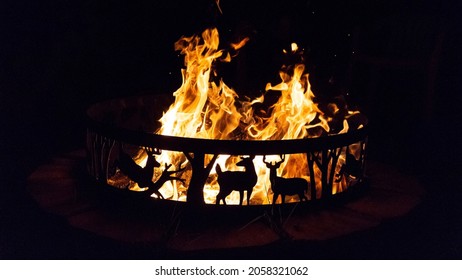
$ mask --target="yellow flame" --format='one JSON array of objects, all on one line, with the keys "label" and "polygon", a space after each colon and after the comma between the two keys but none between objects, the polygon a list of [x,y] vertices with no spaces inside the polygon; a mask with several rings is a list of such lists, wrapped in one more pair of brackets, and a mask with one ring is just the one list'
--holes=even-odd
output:
[{"label": "yellow flame", "polygon": [[292,52],[294,52],[298,50],[298,45],[295,43],[291,43],[291,48]]},{"label": "yellow flame", "polygon": [[[273,90],[280,91],[281,95],[279,99],[272,107],[271,116],[265,120],[260,119],[260,122],[256,121],[248,127],[248,132],[253,138],[263,140],[273,140],[298,139],[318,136],[309,133],[309,129],[318,126],[322,127],[325,131],[329,131],[329,127],[321,112],[313,101],[314,94],[312,93],[308,74],[304,72],[305,66],[302,64],[297,64],[294,68],[292,77],[287,72],[281,71],[280,75],[282,82],[276,85],[267,84],[266,90]],[[316,117],[320,119],[315,123]]]},{"label": "yellow flame", "polygon": [[160,120],[162,127],[158,132],[159,134],[194,138],[227,139],[230,133],[238,127],[241,116],[237,110],[235,104],[235,100],[237,93],[229,87],[221,80],[218,83],[211,81],[214,76],[213,69],[213,62],[222,57],[224,51],[218,49],[219,42],[219,38],[217,29],[207,29],[202,34],[202,38],[196,36],[188,37],[184,37],[175,43],[175,49],[180,51],[185,57],[185,63],[186,69],[182,69],[182,75],[183,81],[181,87],[174,93],[175,101],[164,114]]},{"label": "yellow flame", "polygon": [[242,48],[250,39],[247,37],[245,38],[239,42],[237,43],[231,43],[231,46],[234,50],[238,50]]}]

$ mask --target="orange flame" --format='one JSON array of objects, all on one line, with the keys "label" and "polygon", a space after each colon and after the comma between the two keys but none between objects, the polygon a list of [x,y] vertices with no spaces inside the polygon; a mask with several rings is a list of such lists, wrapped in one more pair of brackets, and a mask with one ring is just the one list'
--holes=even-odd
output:
[{"label": "orange flame", "polygon": [[[175,43],[175,49],[180,51],[185,57],[184,61],[187,69],[182,69],[182,74],[183,82],[181,86],[174,94],[175,98],[174,102],[160,120],[162,126],[158,134],[186,137],[198,138],[221,139],[228,139],[231,132],[238,127],[241,116],[237,110],[235,104],[235,100],[237,93],[229,87],[221,80],[217,83],[211,80],[217,75],[213,70],[213,63],[217,60],[222,58],[225,51],[218,49],[219,44],[218,29],[207,29],[202,34],[202,40],[199,36],[184,37]],[[238,44],[246,44],[242,42]]]},{"label": "orange flame", "polygon": [[[280,91],[279,100],[269,108],[269,117],[258,117],[251,107],[256,103],[263,103],[264,95],[253,100],[240,102],[239,110],[236,106],[238,94],[217,77],[213,67],[216,61],[230,62],[231,56],[229,52],[219,48],[219,38],[218,29],[206,29],[201,36],[182,37],[175,44],[175,49],[184,55],[185,69],[181,69],[182,77],[182,86],[173,93],[175,100],[159,121],[163,124],[157,133],[167,135],[194,138],[221,139],[233,139],[233,133],[245,126],[243,133],[247,139],[273,140],[296,139],[321,136],[319,131],[329,132],[329,120],[314,102],[308,75],[303,64],[285,67],[280,72],[281,83],[275,85],[267,84],[266,90]],[[270,190],[269,173],[261,157],[257,157],[253,160],[258,176],[258,182],[254,189],[251,200],[252,204],[270,204],[272,194]],[[302,154],[293,154],[288,157],[278,170],[278,176],[289,177],[304,177],[309,181],[306,155]],[[160,190],[164,197],[185,201],[185,186],[175,181],[166,183]],[[214,167],[204,188],[205,203],[214,203],[219,188]],[[159,162],[168,162],[180,167],[188,163],[183,153],[163,151]],[[220,155],[215,163],[227,170],[240,170],[235,165],[236,157]],[[234,191],[226,200],[228,204],[237,204],[240,196]],[[248,37],[239,42],[231,45],[231,49],[238,50],[247,43]],[[294,42],[291,46],[291,52],[298,52],[298,47]],[[344,120],[344,128],[341,133],[348,131],[348,123]],[[191,175],[186,172],[185,177]],[[206,160],[210,160],[211,155]]]}]

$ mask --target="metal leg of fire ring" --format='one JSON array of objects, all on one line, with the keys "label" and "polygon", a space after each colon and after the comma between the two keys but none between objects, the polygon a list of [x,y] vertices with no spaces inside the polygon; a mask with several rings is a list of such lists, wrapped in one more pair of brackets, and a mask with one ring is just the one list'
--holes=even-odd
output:
[{"label": "metal leg of fire ring", "polygon": [[281,240],[288,240],[292,239],[290,235],[284,230],[283,225],[280,220],[279,221],[275,215],[269,214],[268,215],[268,211],[266,211],[264,215],[264,220],[271,230],[272,230],[279,236]]},{"label": "metal leg of fire ring", "polygon": [[282,215],[281,208],[277,207],[279,216],[275,211],[275,206],[271,207],[271,210],[265,210],[262,215],[260,215],[253,219],[245,225],[238,230],[243,230],[250,225],[260,220],[261,220],[273,231],[279,236],[281,240],[288,240],[292,239],[289,233],[284,230],[285,225],[292,215],[297,207],[298,203],[295,203],[286,219],[284,221]]},{"label": "metal leg of fire ring", "polygon": [[176,204],[173,210],[170,221],[161,237],[160,242],[161,240],[161,244],[166,245],[175,235],[176,234],[180,224],[183,211],[182,209],[178,210],[176,206]]}]

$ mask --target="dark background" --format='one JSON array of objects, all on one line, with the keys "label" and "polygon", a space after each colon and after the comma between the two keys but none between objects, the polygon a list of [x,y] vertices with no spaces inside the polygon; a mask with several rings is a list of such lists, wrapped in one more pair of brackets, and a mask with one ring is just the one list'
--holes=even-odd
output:
[{"label": "dark background", "polygon": [[[449,1],[338,1],[221,1],[222,16],[213,1],[121,1],[0,1],[0,258],[10,259],[115,258],[199,257],[244,258],[312,258],[433,259],[462,258],[461,181],[460,177],[461,135],[461,26],[459,20],[462,2],[457,0]],[[355,108],[359,108],[369,116],[371,125],[370,150],[369,159],[391,164],[403,173],[418,177],[428,192],[425,202],[406,217],[389,221],[377,228],[327,243],[298,243],[224,252],[202,252],[185,256],[169,255],[121,244],[69,228],[64,221],[39,209],[27,195],[25,188],[27,176],[49,158],[68,151],[83,148],[85,136],[84,111],[87,106],[99,100],[143,93],[170,93],[179,87],[182,61],[173,48],[173,43],[183,35],[190,36],[212,26],[217,26],[224,42],[248,36],[252,39],[233,63],[220,66],[226,83],[238,92],[255,93],[262,91],[267,81],[277,81],[279,67],[284,60],[279,54],[294,41],[304,48],[314,92],[326,100],[343,93]],[[402,20],[415,15],[427,15],[429,20],[438,19],[433,27],[445,33],[441,53],[438,57],[433,114],[429,114],[424,105],[426,76],[424,71],[392,70],[373,70],[355,65],[351,80],[348,73],[357,34],[364,34],[379,21],[390,17]],[[379,37],[365,35],[358,41],[366,50],[377,51],[382,44]],[[415,51],[432,51],[432,45],[419,44]],[[291,250],[305,246],[306,250]]]}]

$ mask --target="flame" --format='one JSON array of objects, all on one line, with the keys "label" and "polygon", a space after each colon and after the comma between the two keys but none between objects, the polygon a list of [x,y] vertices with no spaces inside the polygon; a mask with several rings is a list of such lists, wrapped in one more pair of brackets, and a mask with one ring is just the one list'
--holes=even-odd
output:
[{"label": "flame", "polygon": [[[182,85],[174,94],[175,100],[168,110],[163,115],[160,121],[162,125],[157,133],[166,135],[195,138],[218,139],[232,139],[232,133],[238,126],[242,117],[236,106],[237,93],[225,84],[221,79],[216,83],[216,74],[213,68],[213,63],[217,61],[229,62],[232,58],[229,52],[219,49],[219,35],[217,29],[208,29],[203,32],[201,37],[195,35],[190,37],[183,37],[175,43],[175,49],[185,56],[184,60],[186,68],[182,70]],[[179,166],[187,163],[186,159],[182,153],[168,152],[163,152],[161,161],[175,163]],[[214,188],[204,188],[206,202],[212,203],[218,191],[217,183],[215,179]],[[160,190],[163,195],[168,189],[173,190],[180,188],[177,182],[167,182],[164,187]],[[249,39],[245,38],[241,41],[230,46],[234,51],[243,47]],[[180,200],[186,200],[183,196]],[[222,161],[221,156],[218,162]]]},{"label": "flame", "polygon": [[[292,76],[281,70],[280,75],[282,82],[274,86],[267,84],[266,90],[273,90],[280,91],[281,95],[278,101],[272,107],[272,112],[270,117],[265,120],[261,119],[248,126],[248,131],[252,138],[263,140],[273,140],[296,139],[319,136],[319,135],[310,134],[310,128],[321,126],[325,131],[329,131],[329,127],[325,118],[323,118],[322,113],[313,101],[314,94],[312,93],[308,79],[308,74],[304,73],[305,66],[302,64],[297,64],[294,68]],[[320,120],[315,123],[317,116]]]},{"label": "flame", "polygon": [[[181,52],[185,57],[185,63],[186,69],[182,69],[182,77],[183,81],[181,87],[173,93],[175,100],[167,112],[165,112],[160,120],[162,127],[157,133],[166,135],[197,138],[220,139],[229,139],[231,133],[238,127],[241,116],[235,105],[235,98],[238,96],[236,92],[225,84],[222,80],[215,82],[216,74],[213,70],[213,63],[224,56],[225,50],[218,50],[219,42],[218,29],[207,29],[202,34],[202,38],[196,36],[188,37],[184,37],[175,43],[175,49]],[[223,61],[230,60],[227,55]],[[246,43],[239,42],[238,45]]]},{"label": "flame", "polygon": [[[297,139],[319,136],[330,131],[329,122],[332,117],[326,117],[313,100],[314,96],[309,81],[309,74],[305,72],[305,65],[301,63],[290,66],[283,66],[279,74],[281,82],[275,85],[267,84],[266,91],[280,91],[280,96],[277,102],[268,108],[262,116],[254,112],[253,105],[264,101],[264,95],[244,101],[238,101],[238,94],[219,78],[214,68],[214,62],[231,62],[230,50],[236,51],[241,48],[249,41],[248,37],[237,43],[231,44],[229,49],[219,49],[220,43],[218,29],[212,28],[204,31],[200,36],[182,37],[175,44],[175,49],[184,55],[184,67],[181,71],[183,84],[173,93],[175,100],[160,119],[161,127],[156,133],[166,135],[194,138],[217,139],[236,139],[236,135],[247,140],[274,140]],[[251,204],[269,204],[273,195],[270,189],[269,171],[263,162],[262,156],[256,156],[253,160],[258,177],[258,181],[251,196]],[[215,168],[218,163],[224,170],[243,170],[236,166],[237,156],[220,155],[215,162],[204,190],[205,203],[214,203],[219,190]],[[293,154],[288,156],[277,171],[278,176],[287,177],[301,177],[309,181],[306,154]],[[176,181],[168,181],[160,190],[164,197],[182,201],[186,200],[186,187]],[[158,162],[172,163],[176,166],[189,165],[186,157],[180,152],[163,151]],[[225,199],[228,204],[238,204],[239,196],[238,192],[234,192]],[[348,123],[345,119],[340,134],[348,131]],[[331,104],[330,109],[335,115],[339,110],[336,104]],[[290,52],[295,53],[299,51],[297,44],[293,43]],[[191,171],[187,169],[181,176],[189,178]],[[266,157],[271,160],[281,159],[278,155]],[[335,186],[334,192],[341,191],[342,186]],[[211,160],[212,155],[206,155],[206,162]],[[342,155],[339,162],[345,162]],[[320,173],[319,169],[315,169],[315,173]]]}]

